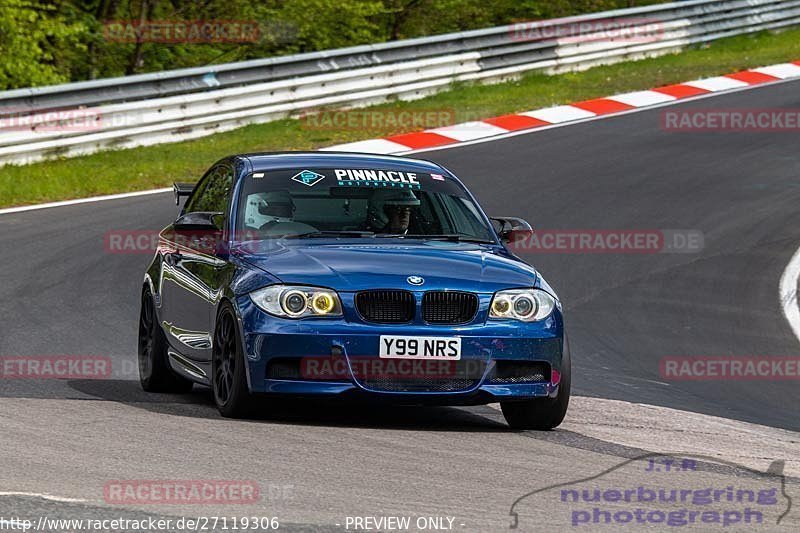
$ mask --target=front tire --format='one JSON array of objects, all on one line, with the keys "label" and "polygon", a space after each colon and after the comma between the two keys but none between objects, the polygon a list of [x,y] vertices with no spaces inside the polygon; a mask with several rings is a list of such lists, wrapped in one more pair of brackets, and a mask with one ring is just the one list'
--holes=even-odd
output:
[{"label": "front tire", "polygon": [[253,397],[249,390],[246,373],[244,354],[236,318],[232,307],[226,303],[220,311],[216,326],[212,359],[212,385],[215,403],[221,415],[230,418],[240,418],[248,416],[252,413]]},{"label": "front tire", "polygon": [[556,398],[538,398],[531,400],[501,402],[501,409],[508,424],[512,429],[521,430],[551,430],[560,425],[566,415],[569,403],[571,384],[571,360],[568,340],[565,333],[562,357],[561,380]]},{"label": "front tire", "polygon": [[193,382],[175,374],[169,366],[168,359],[168,344],[164,334],[158,322],[152,295],[149,289],[144,289],[142,296],[142,301],[140,314],[138,344],[138,362],[141,387],[147,392],[174,393],[187,393],[192,390]]}]

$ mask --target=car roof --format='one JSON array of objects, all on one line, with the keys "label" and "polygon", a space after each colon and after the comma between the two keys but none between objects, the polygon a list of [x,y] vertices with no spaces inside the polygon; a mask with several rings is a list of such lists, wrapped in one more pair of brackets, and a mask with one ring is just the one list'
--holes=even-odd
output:
[{"label": "car roof", "polygon": [[358,153],[328,151],[330,152],[281,152],[244,154],[234,157],[246,159],[250,162],[253,172],[282,169],[303,168],[311,169],[332,167],[353,168],[370,168],[401,171],[431,173],[447,172],[444,168],[432,162],[424,160],[393,156]]}]

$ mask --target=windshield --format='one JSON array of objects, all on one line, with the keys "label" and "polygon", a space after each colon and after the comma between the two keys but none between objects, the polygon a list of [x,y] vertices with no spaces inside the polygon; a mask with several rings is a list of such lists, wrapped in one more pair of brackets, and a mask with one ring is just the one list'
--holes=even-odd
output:
[{"label": "windshield", "polygon": [[349,169],[301,169],[254,173],[247,177],[242,187],[236,226],[239,231],[255,239],[328,237],[377,237],[433,239],[437,238],[494,243],[496,238],[478,208],[461,185],[444,175],[376,169]]}]

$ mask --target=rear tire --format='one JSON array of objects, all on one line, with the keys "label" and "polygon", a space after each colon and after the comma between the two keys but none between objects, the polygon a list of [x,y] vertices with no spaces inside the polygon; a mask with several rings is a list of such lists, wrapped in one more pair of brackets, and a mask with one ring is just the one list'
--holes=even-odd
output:
[{"label": "rear tire", "polygon": [[164,334],[158,322],[152,295],[149,289],[144,289],[142,297],[139,326],[138,359],[140,382],[143,389],[147,392],[172,393],[187,393],[192,390],[193,382],[175,374],[170,367],[168,361],[168,344]]},{"label": "rear tire", "polygon": [[501,409],[508,424],[512,429],[521,430],[551,430],[560,425],[566,415],[569,403],[571,384],[571,359],[568,339],[565,333],[564,338],[564,347],[562,355],[561,379],[556,397],[538,398],[530,400],[501,402]]},{"label": "rear tire", "polygon": [[212,385],[215,403],[221,415],[228,418],[243,418],[252,414],[253,406],[253,396],[249,390],[245,365],[246,363],[237,321],[231,304],[225,303],[220,311],[215,332],[212,359]]}]

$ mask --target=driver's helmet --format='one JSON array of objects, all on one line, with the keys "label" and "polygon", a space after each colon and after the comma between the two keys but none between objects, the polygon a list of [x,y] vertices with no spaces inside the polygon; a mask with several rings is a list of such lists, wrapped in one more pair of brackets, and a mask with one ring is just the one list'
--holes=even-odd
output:
[{"label": "driver's helmet", "polygon": [[380,229],[386,226],[389,222],[389,217],[385,208],[394,206],[407,207],[416,207],[420,205],[420,200],[409,190],[378,189],[373,191],[369,201],[367,219],[369,226],[376,229]]},{"label": "driver's helmet", "polygon": [[246,224],[251,228],[261,228],[268,224],[273,224],[279,222],[289,222],[293,219],[295,207],[290,194],[288,191],[272,191],[248,196],[246,210]]}]

